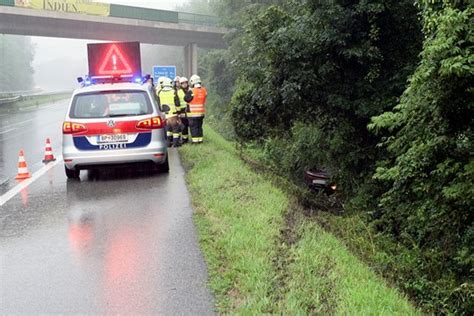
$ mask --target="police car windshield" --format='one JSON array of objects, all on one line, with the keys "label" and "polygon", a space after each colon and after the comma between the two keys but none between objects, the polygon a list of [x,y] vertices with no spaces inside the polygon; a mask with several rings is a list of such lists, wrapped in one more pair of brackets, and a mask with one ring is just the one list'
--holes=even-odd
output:
[{"label": "police car windshield", "polygon": [[76,95],[73,100],[70,115],[71,118],[104,118],[126,116],[132,116],[149,114],[154,113],[147,93],[143,91],[123,90],[118,91],[104,91],[80,94]]}]

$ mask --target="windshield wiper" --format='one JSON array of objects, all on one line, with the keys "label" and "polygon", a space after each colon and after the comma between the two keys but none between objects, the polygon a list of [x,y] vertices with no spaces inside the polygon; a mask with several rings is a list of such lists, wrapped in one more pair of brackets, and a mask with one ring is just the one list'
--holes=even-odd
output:
[{"label": "windshield wiper", "polygon": [[131,113],[127,114],[111,114],[106,117],[114,117],[131,116],[136,116],[145,115],[149,113]]},{"label": "windshield wiper", "polygon": [[133,114],[110,114],[112,115],[108,115],[108,117],[119,117],[128,116],[135,115]]}]

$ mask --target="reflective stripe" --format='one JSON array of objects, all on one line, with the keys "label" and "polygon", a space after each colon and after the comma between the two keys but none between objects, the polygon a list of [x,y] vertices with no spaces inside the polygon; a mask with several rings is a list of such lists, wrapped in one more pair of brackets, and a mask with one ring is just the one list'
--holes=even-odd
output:
[{"label": "reflective stripe", "polygon": [[204,113],[205,111],[204,104],[193,104],[191,105],[190,103],[190,112],[193,113],[197,112],[198,113]]},{"label": "reflective stripe", "polygon": [[187,113],[187,116],[192,118],[193,117],[204,117],[205,115],[205,113]]},{"label": "reflective stripe", "polygon": [[195,143],[199,142],[203,142],[203,137],[192,137],[192,142]]}]

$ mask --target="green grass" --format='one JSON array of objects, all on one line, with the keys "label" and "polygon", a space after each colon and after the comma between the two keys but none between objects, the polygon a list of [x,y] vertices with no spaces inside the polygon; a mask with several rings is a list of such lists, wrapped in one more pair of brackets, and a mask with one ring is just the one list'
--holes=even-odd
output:
[{"label": "green grass", "polygon": [[288,267],[292,277],[289,283],[285,300],[282,304],[282,309],[292,314],[309,314],[307,313],[346,315],[413,315],[418,314],[408,301],[401,296],[396,290],[389,287],[369,269],[346,249],[338,239],[326,232],[314,222],[303,221],[297,230],[302,239],[291,249],[290,254],[293,258],[293,263]]},{"label": "green grass", "polygon": [[188,170],[187,180],[196,212],[195,217],[201,245],[209,268],[210,286],[216,296],[216,309],[222,313],[253,314],[266,313],[289,314],[358,314],[371,315],[400,314],[409,315],[418,313],[407,300],[378,277],[347,250],[345,246],[332,235],[326,232],[292,206],[291,197],[275,186],[270,180],[255,172],[239,158],[233,144],[225,140],[210,128],[205,127],[205,144],[197,146],[186,146],[180,149],[182,159]]}]

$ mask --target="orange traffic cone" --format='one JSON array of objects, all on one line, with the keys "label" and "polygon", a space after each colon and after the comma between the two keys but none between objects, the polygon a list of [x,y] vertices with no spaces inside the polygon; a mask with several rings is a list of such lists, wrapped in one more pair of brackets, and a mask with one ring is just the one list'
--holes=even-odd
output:
[{"label": "orange traffic cone", "polygon": [[14,178],[19,179],[26,179],[31,177],[30,173],[29,173],[25,159],[23,150],[20,150],[19,155],[18,169],[18,173],[16,177]]},{"label": "orange traffic cone", "polygon": [[50,140],[48,137],[46,140],[45,153],[45,155],[43,161],[43,163],[46,163],[57,160],[54,157],[53,152],[52,154],[52,149],[51,145]]}]

